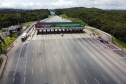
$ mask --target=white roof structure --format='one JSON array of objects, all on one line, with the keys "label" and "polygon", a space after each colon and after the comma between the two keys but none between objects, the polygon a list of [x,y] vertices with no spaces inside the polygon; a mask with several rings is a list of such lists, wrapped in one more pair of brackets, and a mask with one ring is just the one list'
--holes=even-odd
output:
[{"label": "white roof structure", "polygon": [[2,28],[8,30],[13,30],[21,27],[21,25],[17,26],[11,26],[7,28]]}]

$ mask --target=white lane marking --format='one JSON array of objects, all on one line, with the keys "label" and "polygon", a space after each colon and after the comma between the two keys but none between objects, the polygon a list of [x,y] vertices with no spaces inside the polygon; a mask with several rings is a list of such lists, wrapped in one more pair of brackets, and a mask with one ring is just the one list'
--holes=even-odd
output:
[{"label": "white lane marking", "polygon": [[20,55],[19,54],[18,60],[16,66],[17,68],[18,64]]},{"label": "white lane marking", "polygon": [[41,62],[41,58],[40,56],[40,60]]},{"label": "white lane marking", "polygon": [[87,67],[85,63],[84,62],[84,66],[86,66]]},{"label": "white lane marking", "polygon": [[50,70],[51,72],[51,68],[50,66]]},{"label": "white lane marking", "polygon": [[15,73],[16,74],[15,72],[13,76],[15,77]]},{"label": "white lane marking", "polygon": [[25,64],[25,68],[26,70],[26,66]]},{"label": "white lane marking", "polygon": [[55,57],[56,59],[56,56]]},{"label": "white lane marking", "polygon": [[33,67],[32,69],[32,75],[33,73]]},{"label": "white lane marking", "polygon": [[[26,57],[27,57],[27,53],[26,53]],[[27,51],[26,51],[27,52]]]},{"label": "white lane marking", "polygon": [[63,57],[64,59],[64,55],[62,55]]},{"label": "white lane marking", "polygon": [[65,82],[63,83],[65,84]]},{"label": "white lane marking", "polygon": [[41,74],[42,72],[42,67],[41,69]]},{"label": "white lane marking", "polygon": [[67,47],[66,48],[67,50]]},{"label": "white lane marking", "polygon": [[74,79],[74,83],[76,84],[76,81]]},{"label": "white lane marking", "polygon": [[25,69],[24,76],[26,74],[26,70]]},{"label": "white lane marking", "polygon": [[33,59],[32,57],[32,61],[33,63]]},{"label": "white lane marking", "polygon": [[79,57],[78,53],[77,56]]},{"label": "white lane marking", "polygon": [[16,78],[13,78],[13,84],[15,79]]},{"label": "white lane marking", "polygon": [[83,53],[84,55],[86,54],[84,53]]},{"label": "white lane marking", "polygon": [[70,69],[68,65],[67,64],[68,69]]},{"label": "white lane marking", "polygon": [[103,74],[102,76],[106,81],[107,79]]},{"label": "white lane marking", "polygon": [[100,83],[98,81],[95,77],[95,79],[97,83],[98,84]]},{"label": "white lane marking", "polygon": [[59,71],[61,71],[60,66],[57,67],[59,67]]},{"label": "white lane marking", "polygon": [[25,76],[24,78],[24,84],[25,82]]},{"label": "white lane marking", "polygon": [[75,64],[77,68],[79,67],[77,66],[79,65]]},{"label": "white lane marking", "polygon": [[87,79],[84,79],[85,83],[88,84],[86,80]]},{"label": "white lane marking", "polygon": [[90,61],[93,66],[94,64]]},{"label": "white lane marking", "polygon": [[120,81],[114,77],[115,80],[119,83],[120,83]]},{"label": "white lane marking", "polygon": [[72,59],[72,55],[70,55],[71,57]]}]

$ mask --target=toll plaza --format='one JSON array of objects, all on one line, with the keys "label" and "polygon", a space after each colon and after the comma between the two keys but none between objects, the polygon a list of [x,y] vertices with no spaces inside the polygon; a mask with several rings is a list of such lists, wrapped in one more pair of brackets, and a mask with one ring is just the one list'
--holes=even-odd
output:
[{"label": "toll plaza", "polygon": [[82,31],[85,27],[85,23],[75,22],[43,22],[35,24],[35,30],[39,31],[37,32],[43,31],[41,32],[46,31],[46,32],[49,31],[65,31],[63,30],[68,31],[77,31],[75,30],[79,31]]}]

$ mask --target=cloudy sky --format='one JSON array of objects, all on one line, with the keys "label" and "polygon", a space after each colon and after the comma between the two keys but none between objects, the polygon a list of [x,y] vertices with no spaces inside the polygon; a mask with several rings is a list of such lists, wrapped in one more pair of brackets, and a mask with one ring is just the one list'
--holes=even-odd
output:
[{"label": "cloudy sky", "polygon": [[93,7],[103,9],[121,9],[126,10],[126,0],[0,0],[0,8],[13,8],[28,9],[44,9],[42,8],[47,9],[47,8],[49,9],[62,8],[77,7],[85,7],[89,8]]}]

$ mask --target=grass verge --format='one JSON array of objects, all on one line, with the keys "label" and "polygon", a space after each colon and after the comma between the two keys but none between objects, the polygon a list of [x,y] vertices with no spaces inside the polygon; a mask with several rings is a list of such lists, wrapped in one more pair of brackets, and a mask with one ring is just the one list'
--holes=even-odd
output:
[{"label": "grass verge", "polygon": [[48,18],[52,17],[50,16],[52,15],[48,15]]},{"label": "grass verge", "polygon": [[0,68],[1,68],[3,61],[2,57],[1,59],[0,57]]},{"label": "grass verge", "polygon": [[81,19],[77,18],[71,18],[67,16],[64,14],[63,14],[59,16],[70,20],[73,22],[79,22],[84,23]]},{"label": "grass verge", "polygon": [[6,44],[2,43],[2,51],[0,53],[1,55],[6,49],[7,51],[7,48],[20,36],[15,35],[11,35],[13,36],[11,37],[8,36],[4,39],[5,43]]},{"label": "grass verge", "polygon": [[38,21],[33,21],[24,23],[21,24],[25,26],[26,24],[30,24]]},{"label": "grass verge", "polygon": [[[118,39],[114,37],[114,39],[118,44],[120,46],[126,49],[126,42],[121,41]],[[112,43],[114,43],[115,45],[115,43],[112,39]]]},{"label": "grass verge", "polygon": [[87,29],[96,34],[99,35],[99,33],[91,29],[87,28]]},{"label": "grass verge", "polygon": [[1,30],[0,30],[1,33],[3,31]]}]

